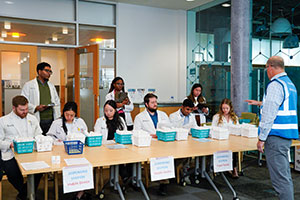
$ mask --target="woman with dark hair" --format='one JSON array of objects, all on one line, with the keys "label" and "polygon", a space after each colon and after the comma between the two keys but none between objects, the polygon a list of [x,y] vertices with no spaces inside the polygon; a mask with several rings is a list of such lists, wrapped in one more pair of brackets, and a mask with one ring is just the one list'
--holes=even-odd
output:
[{"label": "woman with dark hair", "polygon": [[121,77],[117,77],[113,79],[113,80],[110,87],[109,92],[106,96],[106,101],[110,100],[114,100],[116,103],[118,115],[121,117],[125,120],[126,124],[128,130],[133,130],[133,123],[130,112],[134,109],[133,104],[128,95],[125,91],[125,85],[124,81]]},{"label": "woman with dark hair", "polygon": [[103,134],[102,141],[104,143],[106,143],[106,141],[115,139],[114,138],[114,133],[118,130],[127,130],[127,128],[124,119],[120,117],[117,111],[117,106],[116,102],[112,100],[108,100],[104,105],[104,116],[97,119],[97,120],[94,127],[94,132]]},{"label": "woman with dark hair", "polygon": [[[196,115],[196,118],[198,125],[205,123],[206,123],[206,116],[208,116],[209,112],[209,110],[206,104],[206,100],[204,96],[202,94],[203,87],[202,86],[200,83],[197,83],[193,85],[189,96],[185,97],[193,101],[194,104],[193,113],[198,113],[194,115]],[[201,117],[199,118],[201,119],[197,119],[197,116]]]},{"label": "woman with dark hair", "polygon": [[[224,99],[223,99],[219,107],[219,109],[218,113],[213,116],[212,125],[212,126],[225,127],[226,129],[227,124],[239,124],[239,121],[237,115],[235,114],[231,100],[230,100],[226,98]],[[238,153],[234,152],[233,155],[233,167],[232,176],[233,178],[237,178],[239,177],[237,167],[237,163]]]},{"label": "woman with dark hair", "polygon": [[47,135],[52,136],[54,140],[59,141],[65,141],[68,134],[77,133],[83,133],[83,132],[88,130],[87,126],[83,119],[79,118],[77,118],[77,104],[74,102],[68,102],[64,105],[63,112],[61,118],[58,119],[53,122],[47,134]]}]

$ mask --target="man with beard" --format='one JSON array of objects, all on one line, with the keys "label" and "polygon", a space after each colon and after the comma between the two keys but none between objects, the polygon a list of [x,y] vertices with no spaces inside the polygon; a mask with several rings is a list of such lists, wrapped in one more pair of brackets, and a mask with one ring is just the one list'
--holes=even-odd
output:
[{"label": "man with beard", "polygon": [[[143,130],[149,133],[153,138],[157,138],[156,133],[157,124],[160,123],[170,124],[169,118],[168,118],[167,114],[161,111],[157,110],[157,96],[151,93],[148,93],[144,98],[144,102],[146,109],[142,112],[137,115],[134,121],[134,130]],[[166,187],[169,182],[169,180],[161,180],[158,192],[159,195],[165,196],[167,195],[166,191]]]},{"label": "man with beard", "polygon": [[27,98],[29,102],[29,112],[35,115],[40,122],[40,126],[45,136],[54,120],[60,117],[60,100],[54,85],[48,81],[49,79],[53,72],[52,72],[50,64],[46,63],[47,62],[42,62],[37,65],[37,72],[38,76],[34,79],[27,82],[24,86],[21,94]]},{"label": "man with beard", "polygon": [[[16,199],[26,199],[26,186],[24,183],[23,177],[16,161],[14,157],[14,152],[12,151],[13,145],[13,140],[22,137],[34,137],[42,133],[38,120],[32,115],[28,113],[28,100],[23,96],[17,96],[12,99],[13,111],[7,115],[0,118],[0,147],[2,159],[2,167],[8,178],[8,181],[17,189],[19,193]],[[36,189],[42,174],[36,174],[35,177]]]}]

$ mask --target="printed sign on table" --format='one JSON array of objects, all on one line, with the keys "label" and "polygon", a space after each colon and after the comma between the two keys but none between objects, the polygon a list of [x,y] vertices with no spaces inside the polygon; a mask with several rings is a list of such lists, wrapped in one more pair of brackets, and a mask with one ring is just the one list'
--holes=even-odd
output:
[{"label": "printed sign on table", "polygon": [[64,193],[67,193],[72,192],[85,190],[94,188],[93,177],[93,173],[92,166],[90,165],[80,165],[76,166],[65,167],[64,166],[62,176],[63,174],[63,189]]},{"label": "printed sign on table", "polygon": [[171,156],[167,157],[153,158],[150,159],[150,167],[151,181],[163,180],[166,179],[173,178],[175,177],[174,162],[174,158]]},{"label": "printed sign on table", "polygon": [[233,169],[232,164],[232,151],[218,151],[213,154],[214,168],[214,172],[216,172],[231,171]]}]

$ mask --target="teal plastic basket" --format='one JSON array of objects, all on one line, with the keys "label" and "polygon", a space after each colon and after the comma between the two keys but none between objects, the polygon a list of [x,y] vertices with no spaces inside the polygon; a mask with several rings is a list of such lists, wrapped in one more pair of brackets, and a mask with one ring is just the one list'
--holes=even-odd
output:
[{"label": "teal plastic basket", "polygon": [[19,154],[28,153],[32,153],[33,151],[34,141],[22,142],[18,142],[14,141],[13,144],[14,142],[14,151],[18,153]]},{"label": "teal plastic basket", "polygon": [[176,135],[176,131],[168,132],[156,131],[156,133],[158,140],[166,142],[173,141],[175,141]]},{"label": "teal plastic basket", "polygon": [[208,138],[209,136],[210,129],[202,129],[204,130],[195,129],[191,128],[191,131],[192,137],[201,138]]},{"label": "teal plastic basket", "polygon": [[97,146],[101,146],[102,144],[102,135],[100,136],[87,136],[86,138],[86,142],[85,142],[87,146],[92,147]]},{"label": "teal plastic basket", "polygon": [[132,134],[121,134],[115,133],[115,139],[116,143],[123,144],[132,144]]},{"label": "teal plastic basket", "polygon": [[81,154],[83,153],[83,149],[84,145],[81,141],[77,140],[72,140],[74,141],[64,141],[64,144],[65,150],[68,154],[69,155]]}]

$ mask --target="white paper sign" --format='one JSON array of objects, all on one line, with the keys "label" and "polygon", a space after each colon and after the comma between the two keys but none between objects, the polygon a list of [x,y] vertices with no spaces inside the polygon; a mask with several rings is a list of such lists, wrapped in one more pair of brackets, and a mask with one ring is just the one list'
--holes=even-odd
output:
[{"label": "white paper sign", "polygon": [[218,172],[229,171],[233,170],[232,163],[232,151],[218,151],[213,154],[214,168],[214,172]]},{"label": "white paper sign", "polygon": [[175,177],[174,162],[174,158],[171,156],[167,157],[153,158],[150,158],[150,167],[151,181],[163,180],[166,179],[173,178]]},{"label": "white paper sign", "polygon": [[295,146],[295,163],[294,161],[295,165],[294,163],[294,168],[296,171],[300,171],[300,146]]},{"label": "white paper sign", "polygon": [[91,165],[79,165],[81,166],[76,166],[64,167],[62,172],[63,176],[63,192],[66,193],[80,191],[94,188],[93,177],[93,169]]}]

